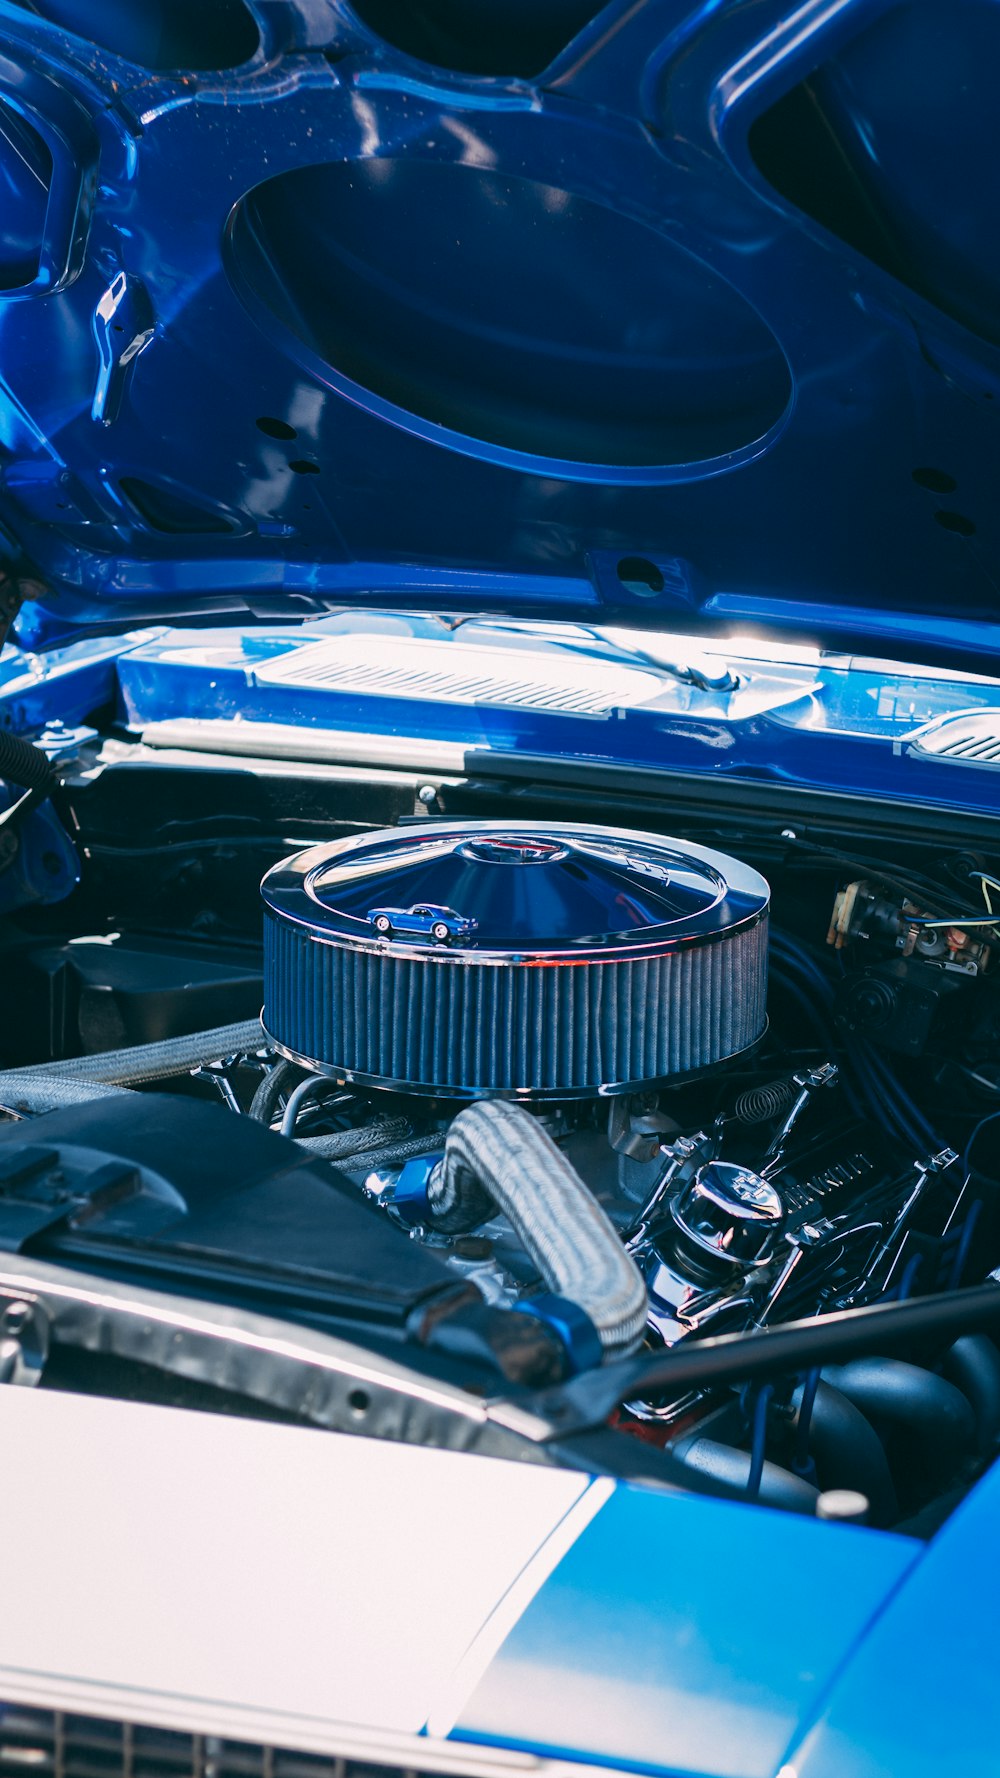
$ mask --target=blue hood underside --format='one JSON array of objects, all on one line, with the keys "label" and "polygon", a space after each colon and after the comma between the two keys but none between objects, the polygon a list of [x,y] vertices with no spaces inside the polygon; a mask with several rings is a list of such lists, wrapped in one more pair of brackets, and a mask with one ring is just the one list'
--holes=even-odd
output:
[{"label": "blue hood underside", "polygon": [[75,627],[238,612],[300,619],[348,601],[629,617],[649,625],[775,625],[840,645],[890,638],[898,655],[966,659],[997,652],[1000,517],[994,496],[1000,348],[995,178],[1000,122],[992,92],[1000,13],[982,0],[703,1],[483,0],[204,0],[0,0],[0,174],[6,217],[0,256],[0,523],[35,645]]}]

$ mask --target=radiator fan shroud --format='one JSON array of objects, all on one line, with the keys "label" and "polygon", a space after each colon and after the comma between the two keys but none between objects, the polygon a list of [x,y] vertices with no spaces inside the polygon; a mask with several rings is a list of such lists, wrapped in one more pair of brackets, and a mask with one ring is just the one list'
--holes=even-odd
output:
[{"label": "radiator fan shroud", "polygon": [[427,821],[310,848],[277,865],[264,877],[265,1030],[277,1050],[310,1067],[356,1084],[455,1098],[564,1099],[623,1093],[669,1083],[704,1071],[753,1047],[766,1029],[768,885],[751,867],[706,847],[640,832],[573,823]]}]

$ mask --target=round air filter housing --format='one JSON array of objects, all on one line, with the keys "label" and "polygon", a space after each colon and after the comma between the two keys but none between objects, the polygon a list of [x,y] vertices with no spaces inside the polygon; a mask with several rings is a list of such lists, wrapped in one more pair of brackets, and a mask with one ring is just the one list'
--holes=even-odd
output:
[{"label": "round air filter housing", "polygon": [[311,848],[272,868],[261,885],[265,914],[265,1029],[278,1051],[346,1081],[451,1097],[563,1098],[629,1092],[702,1071],[753,1046],[765,1029],[768,885],[753,869],[716,851],[644,833],[573,824],[429,821]]}]

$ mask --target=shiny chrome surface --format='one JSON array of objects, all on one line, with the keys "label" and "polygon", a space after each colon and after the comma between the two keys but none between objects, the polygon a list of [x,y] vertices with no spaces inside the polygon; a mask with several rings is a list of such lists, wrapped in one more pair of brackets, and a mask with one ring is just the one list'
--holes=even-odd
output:
[{"label": "shiny chrome surface", "polygon": [[[370,1074],[303,1054],[274,1037],[262,1023],[263,1036],[268,1048],[277,1055],[336,1081],[363,1088],[403,1093],[421,1098],[446,1098],[451,1095],[465,1099],[496,1098],[535,1104],[554,1104],[586,1098],[616,1098],[690,1083],[709,1075],[717,1064],[657,1078],[602,1082],[592,1087],[514,1088],[486,1086],[479,1088],[446,1088],[433,1083],[422,1084],[406,1078]],[[756,1051],[758,1040],[725,1058],[727,1062],[736,1062]]]},{"label": "shiny chrome surface", "polygon": [[530,1456],[530,1447],[493,1429],[484,1400],[334,1335],[211,1301],[187,1299],[9,1254],[0,1261],[0,1313],[8,1306],[30,1304],[33,1325],[45,1324],[50,1344],[137,1362],[169,1374],[266,1404],[315,1426],[395,1440],[501,1455]]},{"label": "shiny chrome surface", "polygon": [[280,1051],[345,1081],[457,1099],[597,1097],[690,1078],[751,1048],[766,1031],[768,886],[756,871],[709,848],[634,831],[563,822],[425,820],[311,848],[272,868],[263,879],[265,1028]]},{"label": "shiny chrome surface", "polygon": [[[759,873],[736,858],[686,840],[681,842],[640,831],[566,822],[476,820],[471,822],[432,821],[356,836],[307,849],[272,867],[260,888],[268,912],[313,929],[319,942],[449,964],[545,964],[555,960],[609,962],[664,954],[752,926],[766,916],[771,892]],[[411,937],[383,939],[370,931],[369,911],[384,901],[401,907],[433,902],[477,923],[461,946],[437,951]]]},{"label": "shiny chrome surface", "polygon": [[736,1163],[715,1160],[701,1167],[672,1207],[673,1220],[681,1235],[707,1254],[735,1265],[756,1265],[766,1258],[783,1219],[784,1210],[780,1194],[770,1182]]}]

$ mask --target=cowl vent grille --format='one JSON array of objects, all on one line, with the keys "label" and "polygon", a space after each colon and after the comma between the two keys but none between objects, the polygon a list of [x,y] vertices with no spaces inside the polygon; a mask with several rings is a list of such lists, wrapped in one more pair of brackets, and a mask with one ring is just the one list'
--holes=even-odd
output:
[{"label": "cowl vent grille", "polygon": [[914,756],[973,766],[1000,767],[1000,712],[990,710],[968,712],[936,722],[914,736],[909,743],[909,752]]},{"label": "cowl vent grille", "polygon": [[657,674],[606,661],[590,661],[548,653],[536,655],[528,651],[415,638],[380,638],[378,659],[372,660],[369,638],[347,636],[300,647],[255,669],[260,683],[322,690],[355,699],[388,698],[437,703],[510,707],[578,717],[608,718],[614,710],[650,703],[662,688]]},{"label": "cowl vent grille", "polygon": [[141,1725],[33,1707],[0,1704],[0,1778],[132,1778],[425,1778],[413,1768],[383,1765]]}]

